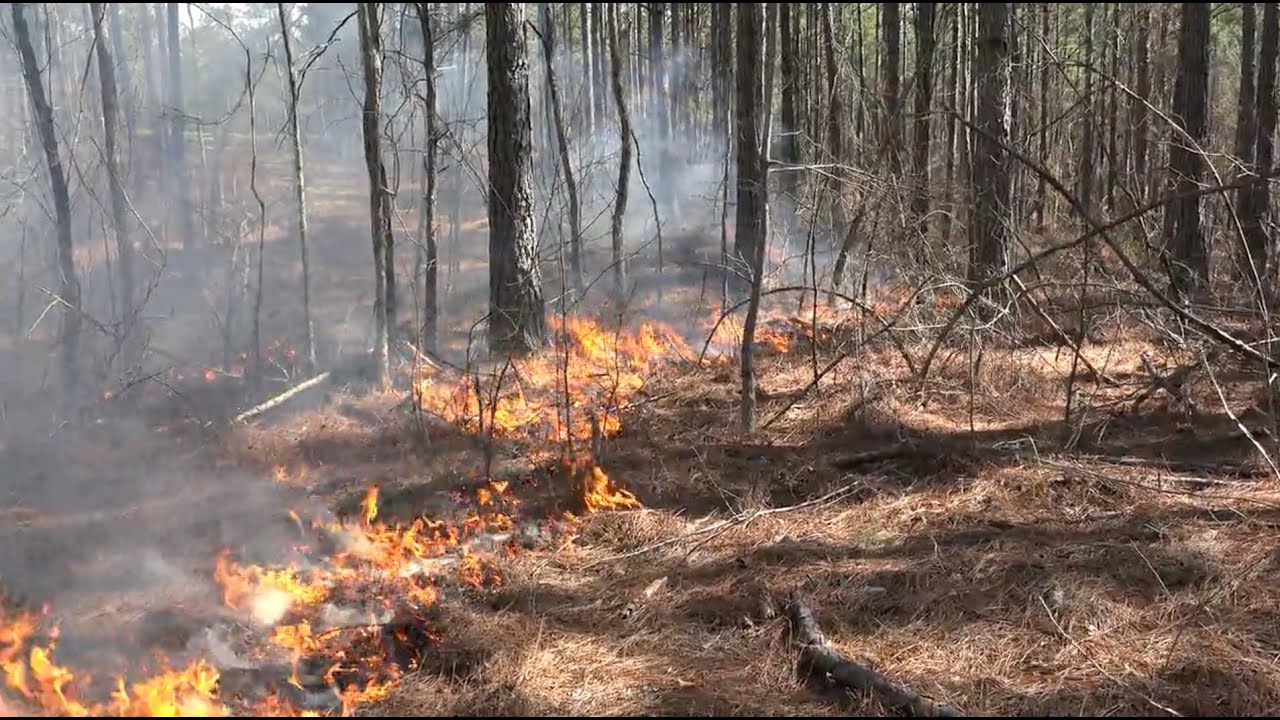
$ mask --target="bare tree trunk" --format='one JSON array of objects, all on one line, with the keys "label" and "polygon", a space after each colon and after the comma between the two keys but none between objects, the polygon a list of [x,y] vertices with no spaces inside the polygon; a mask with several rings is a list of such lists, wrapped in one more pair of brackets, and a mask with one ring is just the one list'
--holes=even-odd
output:
[{"label": "bare tree trunk", "polygon": [[386,175],[381,152],[381,122],[382,46],[380,34],[381,16],[379,3],[358,3],[357,15],[364,83],[362,122],[364,152],[369,181],[371,229],[375,280],[374,315],[374,342],[373,353],[378,385],[384,388],[389,385],[389,329],[388,290],[386,286],[387,264],[391,262],[388,251],[391,227],[385,196],[388,191],[385,181]]},{"label": "bare tree trunk", "polygon": [[[1051,70],[1047,51],[1042,47],[1040,51],[1039,84],[1039,98],[1038,145],[1037,154],[1041,163],[1048,167],[1049,162],[1048,133],[1049,108],[1051,103],[1049,77]],[[1046,224],[1047,186],[1044,176],[1038,176],[1035,203],[1036,227],[1043,230]],[[1051,4],[1044,3],[1040,5],[1041,20],[1040,29],[1043,44],[1050,43],[1050,24]]]},{"label": "bare tree trunk", "polygon": [[1151,13],[1150,6],[1144,3],[1139,7],[1137,23],[1138,27],[1135,33],[1136,50],[1135,65],[1137,98],[1131,101],[1131,121],[1134,133],[1133,152],[1133,182],[1139,202],[1146,200],[1149,174],[1148,167],[1148,145],[1149,117],[1148,104],[1151,92],[1150,54]]},{"label": "bare tree trunk", "polygon": [[290,32],[283,3],[277,3],[276,7],[287,68],[288,107],[287,112],[291,143],[294,176],[297,228],[300,250],[304,336],[304,358],[308,374],[314,374],[316,363],[314,331],[310,302],[310,286],[307,213],[303,150],[298,110],[299,94],[297,70],[294,65]]},{"label": "bare tree trunk", "polygon": [[[829,106],[827,117],[828,148],[833,162],[839,164],[845,163],[845,151],[841,124],[844,120],[844,112],[838,85],[838,71],[835,62],[835,34],[831,3],[822,3],[823,40],[827,80],[827,90]],[[842,241],[832,273],[832,290],[841,290],[848,259],[854,245],[856,224],[849,222],[844,203],[844,174],[836,168],[829,175],[833,192],[832,203],[833,235]]]},{"label": "bare tree trunk", "polygon": [[623,225],[627,203],[630,168],[632,160],[632,129],[622,81],[622,59],[618,40],[617,15],[619,11],[616,5],[610,4],[608,14],[608,30],[613,94],[619,117],[621,151],[615,203],[611,223],[611,237],[614,286],[614,300],[620,303],[625,296],[627,281],[626,259],[623,238]]},{"label": "bare tree trunk", "polygon": [[[801,162],[799,135],[802,130],[798,113],[798,98],[801,82],[798,64],[799,60],[799,24],[798,9],[795,3],[780,3],[778,12],[780,29],[781,125],[780,160],[788,165],[799,166]],[[798,170],[788,170],[782,174],[781,194],[792,207],[799,201],[799,182],[800,174]]]},{"label": "bare tree trunk", "polygon": [[195,237],[191,199],[188,189],[189,184],[185,163],[185,109],[182,80],[181,61],[181,39],[179,25],[179,3],[168,3],[168,31],[169,101],[171,116],[170,165],[176,181],[173,191],[177,196],[176,208],[181,214],[179,226],[181,230],[184,251],[193,249]]},{"label": "bare tree trunk", "polygon": [[1209,289],[1209,260],[1207,231],[1204,222],[1201,196],[1192,194],[1205,173],[1207,162],[1203,154],[1209,143],[1208,110],[1208,85],[1210,65],[1210,3],[1182,3],[1178,61],[1179,69],[1175,82],[1173,115],[1188,137],[1178,130],[1172,132],[1169,150],[1171,170],[1177,191],[1188,194],[1172,203],[1173,227],[1171,255],[1173,287],[1185,300]]},{"label": "bare tree trunk", "polygon": [[[1009,43],[1011,3],[982,3],[977,8],[978,35],[974,63],[975,126],[983,132],[975,133],[972,166],[973,215],[970,226],[971,259],[969,277],[972,282],[980,284],[1002,274],[1008,266],[1008,252],[1012,235],[1011,196],[1012,190],[1007,151],[1002,143],[1008,143],[1010,106],[1009,85],[1011,68]],[[1003,296],[997,283],[992,298]]]},{"label": "bare tree trunk", "polygon": [[1077,191],[1082,204],[1087,210],[1092,211],[1096,156],[1095,143],[1096,124],[1095,120],[1096,104],[1093,91],[1094,66],[1094,41],[1095,3],[1085,3],[1084,8],[1084,62],[1087,68],[1084,74],[1083,97],[1080,107],[1082,116],[1080,154],[1078,160],[1078,186]]},{"label": "bare tree trunk", "polygon": [[[1106,152],[1107,170],[1105,193],[1106,206],[1109,212],[1115,210],[1115,193],[1119,180],[1120,154],[1118,148],[1118,110],[1119,92],[1114,82],[1108,83],[1106,99],[1107,103],[1107,148]],[[1108,27],[1108,53],[1109,65],[1108,72],[1112,79],[1119,79],[1119,58],[1120,8],[1122,3],[1112,3],[1111,17]]]},{"label": "bare tree trunk", "polygon": [[591,11],[592,3],[582,2],[578,3],[580,11],[580,39],[583,57],[583,78],[582,82],[583,102],[583,116],[586,127],[586,135],[590,136],[595,131],[596,125],[595,113],[596,105],[594,97],[597,84],[593,73],[594,63],[594,44],[592,40],[594,35],[591,30]]},{"label": "bare tree trunk", "polygon": [[764,3],[738,3],[736,80],[737,98],[737,205],[735,225],[735,244],[740,260],[745,260],[749,271],[751,294],[744,326],[741,366],[742,393],[741,424],[744,432],[750,432],[755,426],[756,393],[753,345],[758,312],[767,230],[767,127],[764,107],[766,99],[762,76],[765,62],[763,47]]},{"label": "bare tree trunk", "polygon": [[421,212],[421,239],[423,290],[422,342],[430,351],[436,351],[438,344],[438,246],[435,222],[437,187],[437,161],[440,131],[438,124],[437,94],[434,41],[435,37],[430,16],[430,3],[417,3],[416,8],[423,38],[424,50],[423,64],[425,83],[424,103],[425,147],[423,162],[424,189]]},{"label": "bare tree trunk", "polygon": [[712,50],[713,60],[712,87],[713,137],[717,139],[729,137],[730,86],[734,79],[729,69],[732,51],[732,29],[731,25],[732,5],[728,3],[717,3],[712,6]]},{"label": "bare tree trunk", "polygon": [[915,80],[915,117],[912,167],[915,177],[915,192],[913,197],[912,212],[916,220],[921,242],[925,241],[928,232],[927,217],[929,209],[929,185],[930,111],[933,82],[934,50],[935,43],[934,32],[936,3],[917,3],[915,21],[916,51]]},{"label": "bare tree trunk", "polygon": [[884,45],[883,65],[880,69],[882,88],[882,99],[885,115],[885,149],[889,156],[889,167],[894,176],[901,176],[903,168],[904,130],[904,118],[900,102],[901,68],[901,3],[881,2]]},{"label": "bare tree trunk", "polygon": [[[1256,144],[1253,166],[1256,173],[1270,170],[1274,161],[1274,139],[1277,122],[1277,61],[1280,56],[1280,3],[1263,3],[1263,14],[1259,45],[1258,76],[1256,92],[1257,111]],[[1270,228],[1273,221],[1269,187],[1266,183],[1253,186],[1253,195],[1247,206],[1247,215],[1241,218],[1245,232],[1246,244],[1256,273],[1262,280],[1262,290],[1270,289],[1272,285],[1273,239]]]},{"label": "bare tree trunk", "polygon": [[126,134],[131,144],[135,132],[133,106],[135,98],[135,87],[132,81],[129,64],[124,61],[125,53],[122,24],[120,18],[119,3],[109,3],[107,8],[109,33],[112,45],[111,52],[113,58],[119,60],[119,65],[115,69],[118,79],[119,96],[124,98],[124,102],[129,106],[123,116],[126,129]]},{"label": "bare tree trunk", "polygon": [[36,58],[24,12],[25,3],[11,3],[14,38],[22,61],[23,73],[36,117],[36,123],[49,173],[56,220],[56,252],[59,274],[59,298],[62,304],[59,344],[65,406],[68,411],[76,399],[79,377],[78,368],[81,313],[80,284],[76,273],[72,235],[72,220],[67,180],[60,157],[52,107],[45,92],[39,64]]},{"label": "bare tree trunk", "polygon": [[[1241,51],[1235,143],[1235,153],[1237,161],[1247,168],[1254,168],[1255,151],[1257,142],[1257,127],[1256,118],[1257,102],[1255,86],[1256,76],[1256,11],[1254,2],[1241,3]],[[1242,187],[1236,193],[1236,211],[1242,223],[1253,217],[1249,205],[1254,196],[1252,187]],[[1249,258],[1248,245],[1246,241],[1242,245],[1243,252],[1239,266],[1242,276],[1250,285],[1254,285],[1253,274],[1254,266]]]},{"label": "bare tree trunk", "polygon": [[116,319],[119,323],[119,337],[126,367],[137,359],[132,355],[131,340],[135,298],[133,249],[129,238],[127,201],[118,162],[117,120],[119,111],[113,61],[105,27],[105,3],[90,3],[101,92],[106,167],[108,179],[117,256],[116,261],[120,284],[120,307]]},{"label": "bare tree trunk", "polygon": [[530,90],[522,3],[486,3],[488,90],[489,214],[490,294],[489,347],[496,352],[523,354],[546,344],[546,324],[533,213]]},{"label": "bare tree trunk", "polygon": [[[578,187],[570,156],[567,138],[567,130],[564,122],[557,80],[553,67],[554,45],[554,37],[548,25],[543,34],[542,43],[548,76],[547,78],[553,115],[554,127],[561,168],[565,178],[569,206],[570,242],[570,276],[576,299],[581,300],[585,290],[581,258],[581,211]],[[547,3],[542,3],[540,9],[546,7]]]},{"label": "bare tree trunk", "polygon": [[606,56],[605,55],[606,37],[604,16],[607,5],[603,3],[592,3],[591,16],[591,22],[593,33],[595,39],[593,44],[595,49],[592,59],[594,70],[594,87],[593,94],[596,106],[595,119],[597,128],[601,128],[606,124],[607,106]]}]

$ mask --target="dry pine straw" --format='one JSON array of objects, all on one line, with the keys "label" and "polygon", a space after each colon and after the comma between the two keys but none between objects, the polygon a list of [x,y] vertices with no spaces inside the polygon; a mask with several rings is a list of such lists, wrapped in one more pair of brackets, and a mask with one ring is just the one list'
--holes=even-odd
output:
[{"label": "dry pine straw", "polygon": [[[1147,468],[1099,466],[1077,472],[1029,461],[972,469],[948,483],[903,484],[875,474],[862,478],[871,492],[825,506],[768,516],[716,533],[698,532],[719,518],[692,518],[675,509],[650,509],[592,516],[570,547],[523,552],[505,567],[506,584],[485,596],[448,604],[441,657],[467,660],[420,671],[373,713],[532,715],[883,715],[875,700],[825,692],[797,682],[783,618],[771,610],[770,599],[794,587],[801,589],[825,632],[844,653],[931,696],[976,715],[1261,715],[1280,711],[1275,659],[1280,649],[1275,522],[1280,495],[1268,481],[1191,493],[1157,483]],[[979,378],[1012,392],[1027,383],[1029,365],[1050,376],[1069,355],[1048,362],[1035,350],[1005,355],[1002,361],[1024,369]],[[907,407],[894,392],[879,405],[909,422],[965,424],[948,402],[928,413]],[[1135,372],[1137,348],[1120,342],[1090,359],[1113,370]],[[816,396],[828,401],[867,375],[862,367],[840,374]],[[802,385],[792,357],[774,367],[764,384]],[[681,392],[652,410],[697,404],[697,389],[686,381]],[[703,376],[704,401],[719,406],[723,379]],[[956,388],[962,379],[944,371],[940,386]],[[1046,408],[1024,404],[1023,422]],[[838,408],[824,407],[823,417],[838,417]],[[762,416],[780,404],[762,403]],[[987,418],[988,428],[1008,424]]]}]

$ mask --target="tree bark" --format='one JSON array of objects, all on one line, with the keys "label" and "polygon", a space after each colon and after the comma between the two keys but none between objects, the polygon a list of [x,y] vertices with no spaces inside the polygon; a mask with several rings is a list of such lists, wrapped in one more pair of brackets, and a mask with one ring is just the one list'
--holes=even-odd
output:
[{"label": "tree bark", "polygon": [[[800,25],[796,3],[780,3],[778,12],[780,29],[781,119],[781,131],[779,155],[781,162],[798,167],[802,163],[799,136],[802,131],[798,109],[801,80],[798,65]],[[781,194],[793,206],[799,202],[800,173],[797,169],[782,173]]]},{"label": "tree bark", "polygon": [[188,188],[189,182],[185,165],[185,108],[181,64],[181,38],[179,24],[179,3],[167,3],[168,27],[167,33],[169,78],[170,143],[169,148],[171,155],[170,166],[175,182],[172,192],[177,195],[176,207],[181,216],[179,224],[182,234],[183,250],[193,249],[195,238],[193,212]]},{"label": "tree bark", "polygon": [[416,8],[423,38],[424,53],[423,62],[425,89],[423,100],[425,151],[423,155],[423,168],[424,188],[421,211],[420,245],[423,285],[422,343],[428,350],[435,351],[438,345],[438,245],[435,220],[438,178],[437,173],[437,162],[440,134],[438,125],[437,94],[433,27],[431,22],[430,3],[416,3]]},{"label": "tree bark", "polygon": [[[1178,192],[1189,192],[1197,187],[1205,173],[1207,163],[1203,153],[1209,146],[1208,107],[1210,56],[1210,3],[1182,3],[1178,58],[1179,70],[1175,82],[1173,115],[1176,123],[1185,130],[1186,135],[1176,129],[1171,133],[1169,166]],[[1171,255],[1173,289],[1185,300],[1209,289],[1209,257],[1207,231],[1204,222],[1201,198],[1197,195],[1180,198],[1172,204],[1173,224]]]},{"label": "tree bark", "polygon": [[1151,14],[1150,5],[1143,4],[1138,10],[1135,66],[1137,99],[1131,99],[1131,121],[1134,133],[1133,152],[1133,183],[1139,203],[1146,200],[1149,174],[1148,163],[1149,104],[1151,92],[1150,52]]},{"label": "tree bark", "polygon": [[[1280,3],[1264,3],[1260,41],[1256,95],[1256,142],[1253,166],[1256,172],[1265,172],[1270,170],[1274,161],[1274,139],[1277,122],[1277,61],[1280,56]],[[1272,287],[1271,269],[1273,258],[1273,238],[1269,227],[1272,221],[1269,183],[1254,185],[1252,196],[1247,206],[1247,216],[1241,218],[1245,233],[1246,242],[1257,276],[1262,280],[1261,289],[1268,290]]]},{"label": "tree bark", "polygon": [[712,115],[713,119],[712,126],[713,138],[717,139],[729,137],[730,86],[733,81],[732,71],[729,69],[732,61],[732,5],[728,3],[717,3],[712,6],[712,49],[713,61],[712,86],[713,104]]},{"label": "tree bark", "polygon": [[[1256,87],[1256,11],[1254,2],[1241,3],[1241,53],[1236,126],[1234,143],[1236,160],[1247,168],[1254,168],[1255,149],[1257,142],[1256,114],[1257,108]],[[1242,188],[1237,191],[1235,199],[1237,215],[1240,219],[1243,227],[1246,220],[1253,217],[1248,205],[1254,197],[1253,188]],[[1252,260],[1249,259],[1248,244],[1244,241],[1239,266],[1243,277],[1249,285],[1254,285]]]},{"label": "tree bark", "polygon": [[611,236],[613,275],[614,280],[613,299],[619,303],[626,296],[627,273],[623,233],[623,225],[627,204],[630,168],[632,159],[632,129],[622,81],[622,62],[617,23],[618,6],[610,3],[607,17],[612,89],[619,120],[621,151],[615,203],[611,223]]},{"label": "tree bark", "polygon": [[934,52],[935,40],[934,34],[936,3],[916,3],[915,28],[916,44],[914,128],[912,168],[915,176],[915,192],[913,197],[912,212],[916,219],[921,242],[926,239],[928,230],[927,217],[929,209],[929,185],[930,111],[933,82]]},{"label": "tree bark", "polygon": [[594,34],[591,30],[591,11],[592,3],[582,2],[578,3],[580,11],[580,37],[583,59],[582,65],[583,69],[582,87],[583,97],[583,117],[586,127],[586,135],[590,136],[595,131],[596,125],[595,113],[596,107],[594,98],[596,86],[596,82],[593,70],[594,66],[593,38]]},{"label": "tree bark", "polygon": [[765,10],[763,3],[738,3],[736,77],[737,202],[735,224],[735,250],[749,272],[751,294],[744,326],[741,366],[742,395],[741,422],[744,433],[754,429],[756,404],[753,341],[758,312],[766,239],[766,222],[768,201],[765,109],[763,31]]},{"label": "tree bark", "polygon": [[287,110],[292,155],[295,191],[296,217],[301,267],[302,299],[304,334],[304,361],[308,374],[314,373],[316,365],[313,319],[311,314],[307,210],[305,184],[304,159],[299,116],[297,110],[299,98],[297,70],[294,65],[290,33],[283,3],[277,3],[276,7],[287,68],[288,105]]},{"label": "tree bark", "polygon": [[904,136],[904,118],[900,100],[901,70],[901,3],[881,3],[884,44],[883,64],[881,68],[882,98],[885,115],[885,148],[888,153],[890,170],[896,176],[901,176],[903,168]]},{"label": "tree bark", "polygon": [[111,205],[113,230],[115,237],[120,304],[115,317],[120,326],[118,331],[126,367],[137,359],[132,352],[131,340],[135,301],[133,252],[128,230],[128,205],[119,166],[118,133],[119,102],[111,50],[111,41],[106,34],[106,10],[105,3],[90,3],[101,93],[104,136],[104,150]]},{"label": "tree bark", "polygon": [[534,221],[534,201],[532,189],[532,167],[530,95],[523,4],[509,3],[485,3],[488,83],[489,223],[490,285],[489,347],[492,351],[521,355],[545,345],[546,324]]},{"label": "tree bark", "polygon": [[39,64],[35,55],[30,33],[24,14],[25,3],[11,3],[14,40],[20,54],[25,82],[34,108],[36,124],[49,174],[56,221],[56,255],[59,273],[59,297],[62,307],[59,335],[59,355],[63,382],[64,404],[69,410],[78,392],[79,335],[82,322],[80,288],[75,266],[72,233],[72,221],[68,185],[60,155],[52,107],[46,94]]},{"label": "tree bark", "polygon": [[[982,3],[977,8],[978,30],[974,60],[975,126],[985,133],[974,133],[974,149],[971,162],[973,206],[970,233],[971,256],[969,278],[977,286],[1005,272],[1009,261],[1008,253],[1012,234],[1011,197],[1012,190],[1007,149],[1002,145],[1009,140],[1010,107],[1009,86],[1011,68],[1009,42],[1011,3]],[[991,295],[993,300],[1003,296],[1001,283],[995,283]]]},{"label": "tree bark", "polygon": [[364,85],[362,108],[362,123],[363,145],[369,184],[370,221],[375,279],[374,310],[374,339],[373,356],[377,384],[384,389],[389,385],[389,326],[390,320],[387,266],[391,261],[389,250],[391,228],[388,205],[385,169],[381,152],[381,122],[382,46],[380,34],[381,16],[379,3],[358,3],[357,16]]},{"label": "tree bark", "polygon": [[[553,66],[554,48],[555,42],[552,30],[549,26],[544,30],[542,39],[543,55],[547,70],[547,79],[553,116],[554,134],[559,155],[561,171],[564,175],[569,209],[570,237],[569,241],[570,257],[570,282],[574,290],[575,299],[580,300],[585,290],[581,258],[581,211],[578,186],[569,151],[566,126],[564,121],[557,80]],[[541,3],[539,12],[544,12],[548,3]]]},{"label": "tree bark", "polygon": [[1096,154],[1095,134],[1097,127],[1095,120],[1096,104],[1093,93],[1094,63],[1094,45],[1095,3],[1084,3],[1084,62],[1087,68],[1084,73],[1083,98],[1080,106],[1082,115],[1080,152],[1077,171],[1078,184],[1077,191],[1084,206],[1092,212]]}]

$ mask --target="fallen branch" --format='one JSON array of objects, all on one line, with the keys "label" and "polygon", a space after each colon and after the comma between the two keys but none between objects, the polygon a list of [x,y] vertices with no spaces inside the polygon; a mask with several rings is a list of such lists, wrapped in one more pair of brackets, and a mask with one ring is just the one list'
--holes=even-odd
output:
[{"label": "fallen branch", "polygon": [[812,612],[799,598],[797,592],[791,591],[786,602],[786,613],[791,626],[793,642],[800,651],[801,666],[809,668],[809,672],[825,677],[849,689],[865,692],[873,692],[892,709],[909,711],[912,716],[935,717],[964,717],[960,710],[948,704],[937,702],[869,668],[849,660],[832,647],[818,627]]},{"label": "fallen branch", "polygon": [[237,415],[231,423],[236,425],[244,423],[256,417],[281,405],[294,397],[327,381],[330,376],[330,372],[326,371],[293,387],[274,397]]}]

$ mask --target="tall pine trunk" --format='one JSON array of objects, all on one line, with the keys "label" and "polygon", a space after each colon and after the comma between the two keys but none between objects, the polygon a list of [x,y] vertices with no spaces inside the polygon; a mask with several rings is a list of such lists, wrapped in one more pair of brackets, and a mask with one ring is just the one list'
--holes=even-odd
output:
[{"label": "tall pine trunk", "polygon": [[488,86],[488,128],[487,132],[489,196],[490,315],[487,329],[491,351],[521,355],[546,344],[546,324],[534,220],[534,200],[532,186],[532,137],[529,77],[523,3],[485,3]]},{"label": "tall pine trunk", "polygon": [[[1010,22],[1012,3],[982,3],[977,8],[978,31],[974,59],[974,124],[978,131],[974,133],[971,164],[973,205],[970,232],[971,259],[969,277],[973,283],[985,283],[1004,273],[1008,266],[1012,227],[1011,197],[1012,189],[1008,153],[1003,143],[1009,143],[1010,101]],[[1005,295],[1000,290],[1003,283],[996,282],[988,291],[988,297],[995,298]]]},{"label": "tall pine trunk", "polygon": [[308,372],[314,372],[316,364],[314,328],[311,311],[307,210],[306,199],[303,148],[298,110],[299,94],[297,71],[293,63],[292,42],[283,2],[276,5],[287,69],[286,77],[288,94],[287,120],[290,134],[295,189],[296,217],[301,271],[304,342],[304,358]]},{"label": "tall pine trunk", "polygon": [[610,56],[610,72],[613,94],[618,115],[621,150],[616,194],[611,223],[611,240],[613,272],[613,299],[620,303],[626,294],[627,274],[623,232],[623,224],[627,205],[630,168],[632,159],[632,131],[630,117],[622,80],[623,71],[621,51],[619,45],[618,18],[619,7],[610,3],[608,10],[608,37]]},{"label": "tall pine trunk", "polygon": [[422,342],[427,349],[435,352],[438,341],[438,247],[435,218],[438,179],[437,174],[437,161],[439,141],[434,36],[430,11],[431,3],[416,3],[424,47],[423,65],[425,84],[423,103],[425,150],[422,161],[424,188],[421,211],[420,245],[423,286]]},{"label": "tall pine trunk", "polygon": [[[1274,159],[1274,139],[1277,122],[1277,61],[1280,57],[1280,3],[1263,3],[1263,11],[1258,64],[1256,127],[1256,144],[1253,166],[1258,173],[1271,169]],[[1274,251],[1270,225],[1272,218],[1269,184],[1262,183],[1253,186],[1252,195],[1247,207],[1248,215],[1241,218],[1245,230],[1246,242],[1256,273],[1262,280],[1262,289],[1270,289],[1272,284],[1271,273]]]},{"label": "tall pine trunk", "polygon": [[[1237,114],[1234,143],[1236,159],[1246,168],[1253,168],[1257,141],[1255,84],[1256,78],[1256,12],[1254,2],[1241,3],[1241,51]],[[1242,223],[1253,216],[1248,206],[1254,196],[1252,188],[1245,187],[1236,192],[1236,212]],[[1254,284],[1252,263],[1247,242],[1242,242],[1243,252],[1239,266],[1244,278],[1250,285]]]},{"label": "tall pine trunk", "polygon": [[888,154],[890,171],[896,176],[901,176],[903,168],[904,138],[904,118],[901,106],[901,41],[901,3],[881,3],[884,46],[883,62],[880,71],[882,90],[882,100],[885,116],[885,149]]},{"label": "tall pine trunk", "polygon": [[741,424],[745,433],[754,429],[756,404],[753,341],[758,312],[767,229],[766,224],[768,195],[767,184],[767,124],[765,119],[764,60],[763,39],[764,3],[738,3],[736,82],[737,203],[735,225],[735,243],[740,262],[745,260],[750,281],[751,294],[744,326],[741,365],[742,395]]},{"label": "tall pine trunk", "polygon": [[119,166],[118,131],[119,103],[110,43],[106,35],[105,20],[106,11],[105,3],[90,3],[101,93],[104,139],[104,150],[111,205],[113,231],[115,236],[117,272],[119,279],[119,307],[115,317],[120,324],[119,334],[126,365],[137,359],[132,355],[130,338],[133,323],[135,295],[133,249],[129,238],[127,201]]},{"label": "tall pine trunk", "polygon": [[195,236],[193,212],[189,190],[189,181],[185,165],[185,110],[181,64],[181,38],[179,26],[179,3],[167,3],[168,80],[170,123],[170,169],[175,182],[171,191],[177,195],[175,208],[180,214],[179,223],[184,251],[194,247]]},{"label": "tall pine trunk", "polygon": [[934,52],[935,40],[934,35],[936,3],[917,3],[915,21],[916,45],[914,127],[912,169],[915,176],[915,189],[912,205],[912,213],[915,217],[921,242],[927,238],[927,216],[929,209],[929,186],[930,108],[933,85]]},{"label": "tall pine trunk", "polygon": [[358,29],[364,84],[362,111],[363,144],[369,187],[370,221],[375,278],[373,359],[377,383],[384,388],[389,385],[389,326],[390,318],[387,282],[387,266],[391,261],[389,250],[391,227],[387,197],[386,176],[381,147],[381,118],[382,52],[380,3],[359,3],[357,10]]},{"label": "tall pine trunk", "polygon": [[76,398],[79,375],[78,370],[81,311],[80,284],[76,272],[72,234],[72,219],[67,179],[60,155],[53,110],[48,98],[24,13],[25,3],[11,3],[14,40],[19,52],[25,81],[34,110],[37,128],[49,176],[56,220],[56,256],[59,274],[59,296],[62,306],[58,348],[63,382],[64,404],[69,411]]},{"label": "tall pine trunk", "polygon": [[[577,180],[571,161],[567,136],[568,131],[564,122],[558,83],[553,64],[555,41],[554,35],[549,25],[545,28],[542,39],[543,55],[546,68],[556,148],[559,154],[559,165],[564,176],[568,198],[570,234],[569,245],[570,252],[569,283],[573,287],[575,300],[580,300],[584,292],[584,280],[581,257],[581,209]],[[547,3],[541,3],[539,13],[546,13]]]},{"label": "tall pine trunk", "polygon": [[[1210,59],[1210,3],[1182,3],[1178,48],[1178,70],[1175,81],[1173,116],[1186,135],[1176,129],[1170,134],[1169,165],[1177,192],[1190,193],[1197,188],[1206,171],[1207,161],[1203,154],[1209,146],[1208,106]],[[1207,229],[1204,222],[1202,197],[1182,197],[1172,203],[1170,210],[1172,214],[1171,280],[1175,291],[1186,300],[1209,289],[1209,259]]]}]

